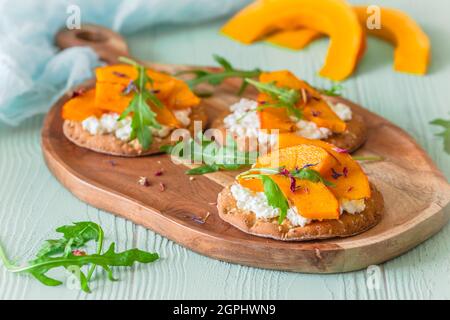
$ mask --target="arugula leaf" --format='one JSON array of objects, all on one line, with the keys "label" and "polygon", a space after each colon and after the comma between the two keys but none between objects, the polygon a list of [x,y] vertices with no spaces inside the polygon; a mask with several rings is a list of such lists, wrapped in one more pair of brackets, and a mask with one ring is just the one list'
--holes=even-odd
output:
[{"label": "arugula leaf", "polygon": [[304,180],[308,180],[312,182],[316,183],[320,182],[327,186],[334,187],[335,187],[335,184],[323,178],[318,171],[308,168],[302,168],[300,169],[291,171],[290,174],[292,177],[297,178]]},{"label": "arugula leaf", "polygon": [[264,189],[264,193],[268,201],[269,205],[280,210],[280,213],[278,221],[279,224],[283,224],[282,223],[286,217],[288,209],[289,209],[289,205],[288,201],[279,187],[268,175],[260,175],[260,179],[262,180]]},{"label": "arugula leaf", "polygon": [[331,88],[327,89],[319,89],[320,92],[328,96],[340,96],[342,95],[342,91],[344,87],[342,85],[338,84],[334,84]]},{"label": "arugula leaf", "polygon": [[383,161],[384,159],[383,157],[379,156],[360,156],[352,155],[352,158],[357,161]]},{"label": "arugula leaf", "polygon": [[430,124],[442,127],[445,129],[441,132],[436,134],[436,136],[438,136],[443,137],[444,149],[444,151],[448,154],[450,154],[450,120],[438,119],[434,119],[434,120],[430,122]]},{"label": "arugula leaf", "polygon": [[39,250],[36,256],[39,258],[45,256],[49,256],[61,253],[65,251],[69,246],[70,250],[82,247],[86,243],[92,240],[96,240],[99,236],[99,233],[103,233],[100,226],[96,223],[90,222],[84,221],[86,222],[77,222],[72,225],[68,225],[62,226],[56,229],[57,232],[63,234],[63,238],[57,239],[46,240],[43,245]]},{"label": "arugula leaf", "polygon": [[191,175],[200,175],[219,171],[220,167],[217,165],[203,165],[196,168],[191,169],[186,171],[186,174]]},{"label": "arugula leaf", "polygon": [[131,139],[137,138],[143,149],[144,150],[148,150],[153,141],[153,136],[150,128],[160,129],[161,126],[156,119],[157,114],[152,110],[151,105],[160,108],[165,107],[162,103],[151,90],[148,90],[147,85],[153,85],[153,80],[148,75],[145,67],[130,59],[125,57],[120,57],[119,61],[132,65],[138,70],[138,78],[130,83],[137,89],[130,103],[124,112],[119,116],[119,121],[132,114],[131,129],[132,127]]},{"label": "arugula leaf", "polygon": [[253,163],[257,156],[257,152],[248,152],[239,150],[237,144],[233,138],[227,135],[227,137],[225,145],[221,146],[214,141],[208,140],[202,135],[199,135],[197,139],[191,139],[187,141],[180,141],[173,146],[169,145],[162,146],[159,150],[190,162],[201,161],[204,165],[186,171],[186,174],[193,175],[198,175],[215,172],[222,170],[232,171]]},{"label": "arugula leaf", "polygon": [[[79,279],[82,291],[90,292],[89,283],[93,271],[96,266],[100,266],[107,272],[109,280],[115,281],[111,267],[118,266],[132,266],[135,262],[146,263],[156,261],[160,256],[156,253],[150,253],[137,249],[133,249],[118,253],[115,252],[115,245],[113,242],[106,252],[102,254],[103,238],[103,230],[97,224],[90,222],[80,222],[67,226],[62,226],[56,230],[64,235],[62,239],[47,241],[35,259],[28,262],[27,266],[17,266],[10,262],[0,244],[0,258],[7,269],[14,273],[28,273],[32,275],[43,284],[49,286],[57,286],[63,283],[59,280],[47,277],[46,273],[51,270],[60,267],[68,269],[72,267],[79,267]],[[75,252],[72,249],[83,245],[92,240],[97,240],[97,253],[89,255],[84,252]],[[81,270],[81,266],[92,265],[87,276]],[[52,245],[57,243],[57,247]],[[48,247],[50,242],[52,246]],[[54,255],[62,254],[58,256]]]},{"label": "arugula leaf", "polygon": [[145,252],[138,249],[132,249],[119,253],[115,253],[115,245],[113,242],[105,254],[96,254],[80,256],[76,256],[71,253],[66,257],[44,257],[30,261],[29,265],[22,267],[16,267],[16,266],[8,268],[10,272],[28,272],[32,274],[45,284],[51,283],[56,284],[59,280],[51,279],[44,274],[50,270],[59,267],[69,267],[76,266],[81,267],[90,264],[94,264],[105,268],[109,274],[112,271],[107,267],[112,266],[132,266],[135,262],[148,263],[155,261],[159,258],[158,254]]},{"label": "arugula leaf", "polygon": [[246,78],[245,81],[250,84],[254,86],[257,90],[268,95],[278,103],[272,104],[267,104],[258,106],[258,111],[268,107],[273,107],[286,108],[289,115],[293,116],[299,120],[303,117],[302,111],[296,106],[299,101],[301,96],[298,90],[287,88],[278,87],[274,82],[268,83],[264,83],[260,82],[250,79]]},{"label": "arugula leaf", "polygon": [[[176,76],[188,74],[194,76],[194,78],[185,81],[192,90],[198,85],[202,83],[208,83],[214,86],[220,85],[225,79],[230,78],[243,78],[241,79],[258,77],[262,71],[260,69],[246,70],[239,70],[233,67],[229,61],[222,57],[218,55],[213,55],[214,60],[221,66],[224,70],[220,72],[212,72],[200,69],[182,71],[177,73]],[[244,92],[248,84],[244,80],[237,94],[240,95]]]}]

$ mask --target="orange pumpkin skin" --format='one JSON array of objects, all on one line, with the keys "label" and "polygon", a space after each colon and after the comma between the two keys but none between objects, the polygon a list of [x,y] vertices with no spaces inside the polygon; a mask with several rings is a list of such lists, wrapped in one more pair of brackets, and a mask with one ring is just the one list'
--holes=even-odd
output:
[{"label": "orange pumpkin skin", "polygon": [[333,167],[334,171],[343,175],[344,169],[348,172],[346,177],[342,175],[338,179],[333,178],[333,173],[331,170],[326,174],[323,175],[324,178],[332,182],[337,186],[333,187],[329,187],[338,199],[344,198],[352,200],[356,200],[364,198],[370,198],[371,194],[369,182],[368,178],[358,163],[349,154],[336,151],[335,146],[320,140],[310,140],[291,133],[281,134],[280,133],[278,143],[279,143],[278,148],[284,148],[301,144],[309,144],[321,147],[325,149],[337,160],[337,164]]},{"label": "orange pumpkin skin", "polygon": [[[277,86],[291,88],[297,90],[307,90],[312,97],[303,109],[303,115],[306,120],[316,123],[318,126],[327,128],[336,133],[344,132],[346,128],[346,123],[339,118],[333,111],[325,100],[323,100],[319,92],[305,82],[297,78],[290,71],[276,71],[261,74],[259,80],[266,83],[275,82]],[[285,108],[266,108],[259,112],[260,116],[260,124],[262,129],[280,129],[281,132],[287,132],[295,130],[295,126],[287,113]],[[272,102],[272,100],[268,95],[261,93],[258,97],[258,101],[265,101]],[[300,108],[302,102],[300,100]]]},{"label": "orange pumpkin skin", "polygon": [[222,29],[223,34],[243,43],[248,44],[260,39],[267,35],[279,30],[290,30],[300,28],[308,28],[329,35],[331,39],[326,61],[320,73],[323,76],[338,81],[345,79],[352,73],[356,66],[360,52],[365,40],[363,32],[355,13],[346,1],[340,0],[259,0],[249,5],[232,18]]},{"label": "orange pumpkin skin", "polygon": [[100,117],[104,111],[104,110],[95,107],[95,97],[96,93],[95,89],[91,89],[85,92],[84,92],[77,96],[72,98],[66,102],[63,106],[62,111],[62,118],[66,120],[82,121],[91,116]]}]

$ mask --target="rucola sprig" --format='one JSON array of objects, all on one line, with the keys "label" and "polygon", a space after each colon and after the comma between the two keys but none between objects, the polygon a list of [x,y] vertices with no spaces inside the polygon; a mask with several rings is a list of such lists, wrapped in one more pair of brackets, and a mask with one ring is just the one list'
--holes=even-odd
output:
[{"label": "rucola sprig", "polygon": [[[211,85],[216,86],[222,84],[225,79],[230,78],[253,78],[257,77],[261,74],[261,70],[257,68],[252,70],[240,70],[234,67],[229,61],[222,57],[218,55],[213,55],[214,60],[223,68],[223,71],[217,72],[213,72],[202,69],[188,70],[179,72],[175,75],[182,75],[186,74],[195,76],[193,78],[185,81],[193,91],[200,83],[207,83]],[[240,95],[244,92],[248,85],[248,83],[243,80],[237,95]],[[197,95],[205,95],[204,92],[199,94],[197,91]],[[212,93],[206,93],[209,95]]]},{"label": "rucola sprig", "polygon": [[131,81],[124,92],[124,94],[135,92],[130,103],[126,109],[120,116],[118,120],[120,121],[128,116],[132,113],[131,129],[132,128],[130,139],[132,140],[137,138],[143,149],[144,150],[148,150],[153,140],[151,128],[157,129],[161,129],[161,126],[156,119],[157,114],[152,110],[151,106],[155,106],[158,108],[164,108],[163,104],[157,97],[148,87],[149,85],[153,85],[153,80],[147,75],[146,68],[133,60],[125,57],[118,58],[121,62],[129,64],[135,67],[138,71],[138,75],[137,79]]},{"label": "rucola sprig", "polygon": [[[8,259],[3,249],[0,244],[0,258],[8,271],[15,273],[29,273],[46,286],[57,286],[62,284],[62,281],[48,277],[47,272],[53,269],[61,267],[68,269],[73,268],[78,268],[77,273],[81,289],[86,292],[90,292],[89,283],[96,266],[103,268],[107,273],[109,280],[116,281],[113,275],[111,267],[120,266],[132,266],[135,262],[148,263],[155,261],[160,258],[157,253],[150,253],[137,249],[133,249],[118,253],[115,250],[115,243],[112,243],[106,252],[102,253],[104,234],[102,229],[98,224],[91,222],[78,222],[71,225],[62,226],[56,229],[57,232],[62,233],[62,237],[59,239],[46,240],[34,259],[29,261],[27,265],[23,266],[16,266]],[[91,241],[97,242],[97,249],[95,254],[89,254],[85,251],[80,249]],[[87,265],[91,265],[87,275],[83,272],[81,268]]]}]

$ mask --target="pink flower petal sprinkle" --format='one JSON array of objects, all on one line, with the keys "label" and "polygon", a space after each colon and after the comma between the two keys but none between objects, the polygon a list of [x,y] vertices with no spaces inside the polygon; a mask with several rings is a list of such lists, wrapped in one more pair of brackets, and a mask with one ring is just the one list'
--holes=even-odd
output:
[{"label": "pink flower petal sprinkle", "polygon": [[82,250],[76,249],[77,250],[73,250],[72,253],[75,256],[86,256],[86,252]]},{"label": "pink flower petal sprinkle", "polygon": [[334,147],[333,150],[339,153],[348,153],[348,150],[346,149],[340,148],[338,147]]}]

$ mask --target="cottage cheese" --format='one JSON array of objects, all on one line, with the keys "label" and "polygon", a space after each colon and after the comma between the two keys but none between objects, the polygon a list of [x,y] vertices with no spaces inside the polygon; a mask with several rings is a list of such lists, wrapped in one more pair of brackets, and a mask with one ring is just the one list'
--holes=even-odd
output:
[{"label": "cottage cheese", "polygon": [[230,106],[231,113],[224,118],[224,124],[226,129],[240,137],[246,136],[251,137],[258,137],[258,133],[260,128],[260,123],[259,118],[257,114],[256,109],[258,105],[256,101],[251,100],[247,99],[241,99],[240,101]]},{"label": "cottage cheese", "polygon": [[[238,208],[245,211],[254,213],[258,219],[271,219],[279,216],[279,209],[271,207],[268,203],[266,196],[263,192],[254,192],[246,188],[239,184],[233,184],[230,189],[232,195],[236,201],[236,204]],[[351,214],[356,214],[365,210],[365,203],[364,199],[354,200],[342,199],[340,205],[340,213],[347,212]],[[300,214],[295,206],[292,206],[287,212],[287,218],[290,222],[292,226],[299,226],[303,227],[312,222],[313,220],[304,217]]]},{"label": "cottage cheese", "polygon": [[344,211],[351,214],[356,214],[361,212],[365,210],[365,203],[364,199],[352,200],[347,199],[343,198],[340,202],[340,209],[341,215]]},{"label": "cottage cheese", "polygon": [[312,222],[312,220],[304,217],[299,214],[297,209],[294,205],[294,207],[290,207],[287,212],[287,218],[290,222],[292,226],[299,226],[303,227]]},{"label": "cottage cheese", "polygon": [[335,104],[330,102],[328,104],[330,107],[339,118],[344,121],[350,121],[352,118],[352,111],[350,107],[345,104],[341,103],[340,102]]},{"label": "cottage cheese", "polygon": [[108,133],[112,133],[117,130],[119,125],[120,125],[117,120],[119,119],[119,115],[115,113],[106,113],[108,114],[103,114],[100,119],[100,125],[104,132]]},{"label": "cottage cheese", "polygon": [[91,116],[82,121],[82,125],[83,129],[87,131],[92,135],[100,134],[102,129],[99,121],[95,116]]},{"label": "cottage cheese", "polygon": [[301,120],[296,123],[297,129],[296,134],[309,139],[325,139],[329,137],[333,133],[328,128],[320,127],[318,127],[316,123],[310,121],[302,120]]},{"label": "cottage cheese", "polygon": [[258,105],[256,101],[247,99],[241,99],[240,101],[230,106],[231,113],[224,118],[224,126],[230,133],[240,137],[256,138],[259,144],[267,144],[271,146],[277,143],[278,138],[276,134],[272,134],[268,133],[268,130],[260,130],[260,121],[256,109]]},{"label": "cottage cheese", "polygon": [[[119,117],[118,113],[105,113],[99,118],[91,116],[82,121],[82,127],[92,135],[103,134],[114,134],[119,139],[123,141],[129,141],[132,132],[131,123],[131,118],[129,117],[118,121]],[[174,111],[174,115],[181,124],[186,127],[190,124],[190,119],[191,109],[186,109],[184,110],[180,110]],[[170,134],[171,128],[162,124],[160,129],[150,128],[153,135],[162,138],[166,137]]]},{"label": "cottage cheese", "polygon": [[131,118],[128,117],[118,122],[116,122],[115,134],[116,138],[117,138],[123,141],[129,141],[130,139],[131,134],[132,130],[131,125]]},{"label": "cottage cheese", "polygon": [[279,216],[279,209],[271,207],[268,203],[266,196],[263,192],[254,192],[244,187],[239,184],[233,184],[230,189],[231,192],[236,201],[238,208],[245,211],[249,211],[254,213],[257,218],[263,219],[267,219],[274,218]]},{"label": "cottage cheese", "polygon": [[176,119],[185,127],[189,126],[189,125],[191,122],[190,116],[191,112],[191,109],[189,108],[187,109],[177,110],[173,111],[173,113]]}]

